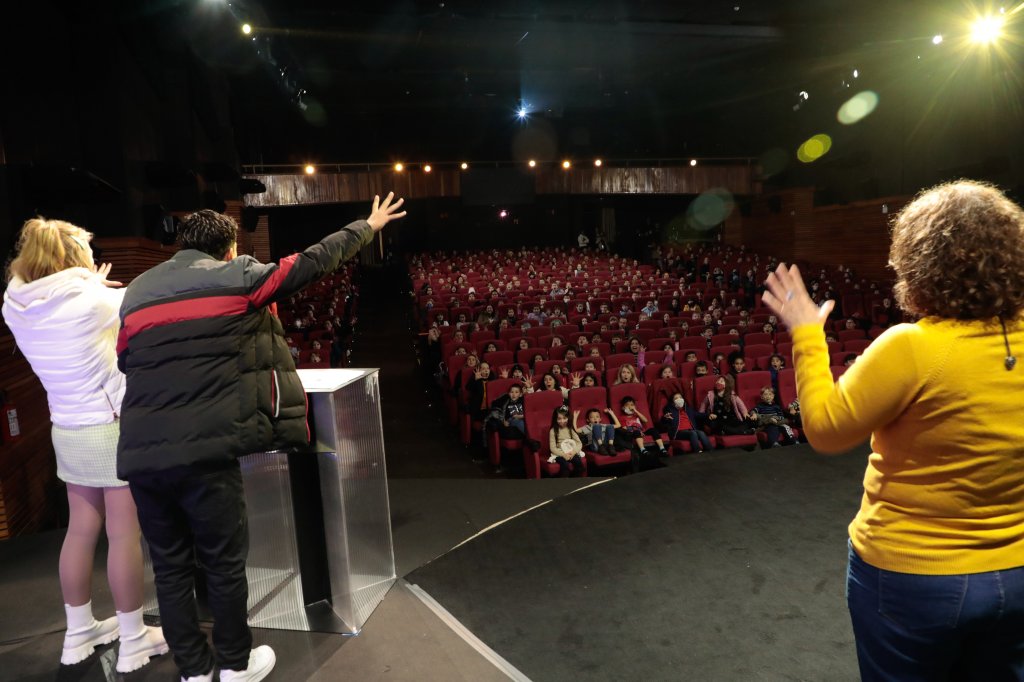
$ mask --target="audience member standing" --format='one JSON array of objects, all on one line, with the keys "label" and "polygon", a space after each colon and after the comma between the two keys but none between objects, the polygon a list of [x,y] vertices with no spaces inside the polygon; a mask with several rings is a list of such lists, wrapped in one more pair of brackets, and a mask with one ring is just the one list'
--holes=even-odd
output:
[{"label": "audience member standing", "polygon": [[834,303],[814,304],[796,267],[780,266],[768,279],[764,301],[792,331],[798,390],[804,429],[813,447],[824,452],[841,452],[871,437],[873,452],[867,461],[862,506],[849,528],[848,600],[863,680],[1024,680],[1024,422],[1020,415],[1020,396],[1024,395],[1024,368],[1018,369],[1015,354],[1024,349],[1024,211],[991,185],[962,180],[922,192],[894,221],[890,261],[897,277],[895,290],[899,308],[920,319],[915,323],[895,325],[880,336],[836,383],[832,381],[823,326]]}]

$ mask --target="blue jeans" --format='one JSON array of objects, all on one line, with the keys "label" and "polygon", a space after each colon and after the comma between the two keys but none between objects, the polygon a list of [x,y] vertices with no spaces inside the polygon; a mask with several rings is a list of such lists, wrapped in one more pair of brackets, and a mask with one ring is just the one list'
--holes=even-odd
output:
[{"label": "blue jeans", "polygon": [[610,424],[597,424],[592,426],[592,435],[589,443],[587,444],[586,449],[592,452],[597,452],[598,442],[603,443],[614,443],[615,431],[614,426]]},{"label": "blue jeans", "polygon": [[864,682],[884,681],[915,682],[955,680],[1024,682],[1024,567],[975,574],[934,576],[893,572],[876,568],[863,561],[851,547],[849,551],[847,598],[855,636],[861,677]]},{"label": "blue jeans", "polygon": [[685,429],[677,431],[671,440],[681,440],[684,438],[688,439],[691,446],[691,452],[696,454],[699,450],[708,451],[714,449],[709,437],[703,430],[695,429]]}]

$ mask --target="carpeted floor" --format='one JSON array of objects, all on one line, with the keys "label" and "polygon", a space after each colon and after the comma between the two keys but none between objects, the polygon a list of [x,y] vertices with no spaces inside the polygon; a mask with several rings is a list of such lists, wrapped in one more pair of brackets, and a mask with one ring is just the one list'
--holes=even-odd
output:
[{"label": "carpeted floor", "polygon": [[476,635],[533,680],[857,680],[855,649],[844,600],[846,527],[859,505],[865,450],[832,459],[817,455],[807,446],[767,451],[729,452],[677,462],[668,469],[627,477],[554,500],[551,504],[514,519],[409,575],[407,580],[425,590]]}]

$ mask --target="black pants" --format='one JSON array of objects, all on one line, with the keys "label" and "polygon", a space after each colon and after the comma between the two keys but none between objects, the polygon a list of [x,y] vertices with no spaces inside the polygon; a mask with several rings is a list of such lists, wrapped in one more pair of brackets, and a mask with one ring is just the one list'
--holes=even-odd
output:
[{"label": "black pants", "polygon": [[[240,468],[237,460],[225,464],[184,466],[160,472],[132,477],[129,483],[137,507],[141,529],[148,544],[153,565],[162,627],[176,663],[184,677],[206,674],[212,670],[215,658],[220,669],[243,670],[247,668],[253,638],[246,621],[248,588],[245,567],[249,544],[246,508]],[[197,559],[206,576],[208,604],[214,618],[213,639],[216,655],[211,651],[198,623],[194,573]]]}]

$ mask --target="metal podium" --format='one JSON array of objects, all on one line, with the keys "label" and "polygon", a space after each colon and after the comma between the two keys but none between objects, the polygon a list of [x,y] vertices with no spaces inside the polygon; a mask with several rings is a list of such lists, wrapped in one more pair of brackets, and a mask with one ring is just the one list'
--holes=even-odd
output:
[{"label": "metal podium", "polygon": [[[256,627],[357,634],[396,579],[392,539],[377,369],[298,370],[308,396],[311,443],[308,451],[255,453],[241,459],[249,520],[250,548],[247,564],[249,624]],[[158,615],[157,605],[147,553],[146,615]]]}]

